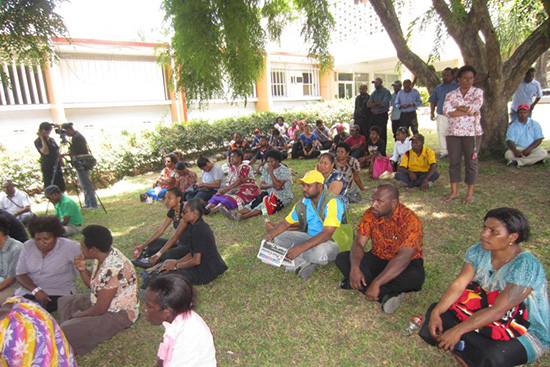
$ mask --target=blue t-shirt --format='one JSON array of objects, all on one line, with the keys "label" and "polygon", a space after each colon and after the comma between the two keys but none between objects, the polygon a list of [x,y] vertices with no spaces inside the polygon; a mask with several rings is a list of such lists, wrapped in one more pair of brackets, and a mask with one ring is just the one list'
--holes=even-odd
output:
[{"label": "blue t-shirt", "polygon": [[524,124],[518,121],[514,121],[509,125],[506,137],[506,141],[513,141],[516,147],[522,148],[526,148],[530,146],[534,141],[540,139],[544,139],[544,137],[540,124],[530,118],[528,118],[527,122]]},{"label": "blue t-shirt", "polygon": [[316,143],[313,143],[318,140],[317,136],[314,134],[313,134],[308,138],[303,134],[302,133],[299,137],[303,144],[306,149],[311,149],[311,146]]},{"label": "blue t-shirt", "polygon": [[497,270],[493,268],[491,261],[491,252],[482,248],[481,244],[472,245],[466,254],[465,262],[472,264],[475,272],[473,280],[477,282],[483,287],[492,292],[497,290],[501,292],[506,288],[507,284],[513,284],[523,287],[528,287],[532,289],[531,293],[524,301],[528,311],[528,320],[531,324],[526,333],[517,338],[526,349],[529,363],[542,355],[550,345],[550,311],[547,293],[547,281],[544,268],[538,259],[530,253],[525,251],[521,253],[514,259]]},{"label": "blue t-shirt", "polygon": [[446,96],[449,92],[455,90],[460,86],[454,81],[449,84],[442,83],[437,86],[431,95],[429,99],[429,103],[435,103],[437,106],[437,115],[443,115],[443,107],[445,100]]}]

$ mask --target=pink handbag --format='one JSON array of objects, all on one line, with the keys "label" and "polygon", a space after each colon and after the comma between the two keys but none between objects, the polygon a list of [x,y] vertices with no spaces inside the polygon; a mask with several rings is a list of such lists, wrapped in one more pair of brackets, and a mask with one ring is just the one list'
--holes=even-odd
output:
[{"label": "pink handbag", "polygon": [[393,168],[390,160],[389,157],[377,157],[374,159],[373,168],[373,177],[374,179],[378,179],[380,175],[386,171],[391,172],[389,173],[393,172]]}]

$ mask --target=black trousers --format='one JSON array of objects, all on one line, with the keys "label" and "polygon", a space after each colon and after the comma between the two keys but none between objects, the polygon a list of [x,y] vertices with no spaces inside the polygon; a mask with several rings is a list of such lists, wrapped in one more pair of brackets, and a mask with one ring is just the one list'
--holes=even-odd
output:
[{"label": "black trousers", "polygon": [[[157,262],[158,263],[168,259],[181,259],[190,252],[188,246],[182,244],[177,240],[176,243],[169,249],[163,253],[161,257]],[[145,252],[148,256],[152,256],[158,252],[168,241],[168,239],[162,238],[158,238],[151,243],[146,247]]]},{"label": "black trousers", "polygon": [[[521,365],[527,363],[527,352],[521,343],[516,338],[509,341],[496,341],[472,331],[463,335],[462,339],[465,343],[465,347],[463,351],[458,351],[452,352],[462,359],[471,367],[504,367]],[[436,304],[435,302],[428,308],[419,336],[429,344],[434,346],[438,343],[431,335],[428,327],[431,313]],[[460,322],[449,311],[445,311],[441,316],[444,331],[449,329],[458,324]]]},{"label": "black trousers", "polygon": [[359,126],[361,135],[362,135],[368,138],[369,134],[369,130],[372,125],[372,114],[369,112],[368,116],[357,117],[354,121],[355,125]]},{"label": "black trousers", "polygon": [[45,305],[41,302],[36,299],[32,294],[27,294],[23,296],[23,297],[39,304],[47,311],[51,313],[57,311],[58,307],[58,299],[62,297],[64,296],[58,296],[48,295],[51,300],[51,302],[49,302]]},{"label": "black trousers", "polygon": [[413,135],[418,133],[418,123],[416,111],[412,111],[410,112],[401,112],[401,115],[400,120],[401,126],[404,126],[411,129]]},{"label": "black trousers", "polygon": [[[380,128],[381,134],[380,136],[382,140],[387,143],[387,128],[388,116],[387,112],[383,112],[385,113],[376,114],[372,113],[372,118],[371,120],[372,122],[371,126],[377,126]],[[368,135],[365,136],[368,137]]]},{"label": "black trousers", "polygon": [[[380,287],[379,301],[381,301],[385,295],[389,294],[391,296],[404,292],[419,291],[424,283],[425,275],[423,265],[423,259],[416,259],[411,261],[407,268],[399,275],[389,282]],[[360,265],[361,272],[364,274],[367,286],[383,271],[389,262],[389,260],[380,259],[370,251],[365,253]],[[350,251],[338,253],[335,263],[346,279],[349,280],[349,276],[351,268],[350,257]],[[365,294],[366,286],[360,291]]]},{"label": "black trousers", "polygon": [[[394,139],[395,141],[396,139],[396,133],[398,128],[402,126],[401,121],[400,119],[396,120],[391,120],[392,126],[392,131]],[[386,142],[387,144],[387,141]]]},{"label": "black trousers", "polygon": [[57,166],[57,171],[55,165],[43,165],[41,167],[43,178],[44,188],[45,188],[53,184],[59,187],[62,192],[66,191],[66,185],[64,179],[62,170],[60,165]]}]

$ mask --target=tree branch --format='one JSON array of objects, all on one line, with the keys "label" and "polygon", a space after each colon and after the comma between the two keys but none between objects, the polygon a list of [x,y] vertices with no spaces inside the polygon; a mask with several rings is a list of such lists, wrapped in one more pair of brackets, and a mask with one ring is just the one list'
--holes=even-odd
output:
[{"label": "tree branch", "polygon": [[[538,27],[531,34],[515,51],[509,59],[503,64],[503,77],[505,81],[504,84],[503,93],[506,93],[506,97],[508,98],[512,95],[524,76],[525,70],[526,72],[541,54],[550,48],[550,21],[548,18]],[[523,72],[518,72],[519,69]]]},{"label": "tree branch", "polygon": [[466,20],[462,21],[455,13],[460,10],[451,11],[444,0],[432,0],[434,8],[441,18],[447,29],[450,36],[455,40],[461,51],[464,60],[466,64],[477,65],[481,72],[485,72],[484,67],[480,68],[479,66],[485,65],[485,46],[478,34],[479,28],[476,23],[475,18],[475,12],[470,11]]},{"label": "tree branch", "polygon": [[496,32],[492,23],[487,5],[487,0],[474,0],[472,6],[472,13],[477,20],[477,23],[485,39],[485,50],[486,52],[485,57],[487,61],[485,64],[487,69],[485,72],[487,72],[493,77],[499,77],[502,70],[502,61],[500,45]]},{"label": "tree branch", "polygon": [[420,57],[410,50],[407,44],[398,18],[391,0],[371,0],[370,3],[378,16],[389,36],[397,52],[397,56],[402,63],[420,80],[425,84],[430,92],[441,82],[436,73],[430,69],[427,63],[423,61]]}]

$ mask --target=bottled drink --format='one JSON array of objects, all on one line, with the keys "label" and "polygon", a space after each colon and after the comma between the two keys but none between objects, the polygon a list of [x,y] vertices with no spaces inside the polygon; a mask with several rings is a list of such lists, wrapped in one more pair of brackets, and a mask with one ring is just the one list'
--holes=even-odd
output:
[{"label": "bottled drink", "polygon": [[420,316],[413,317],[410,321],[408,325],[403,329],[403,333],[407,335],[411,335],[417,332],[421,328],[423,320],[423,315],[418,315]]},{"label": "bottled drink", "polygon": [[133,251],[133,256],[134,258],[138,258],[142,249],[139,245],[135,247]]},{"label": "bottled drink", "polygon": [[465,347],[465,343],[464,340],[459,340],[459,341],[455,346],[453,350],[456,351],[460,351],[458,352],[464,351]]}]

